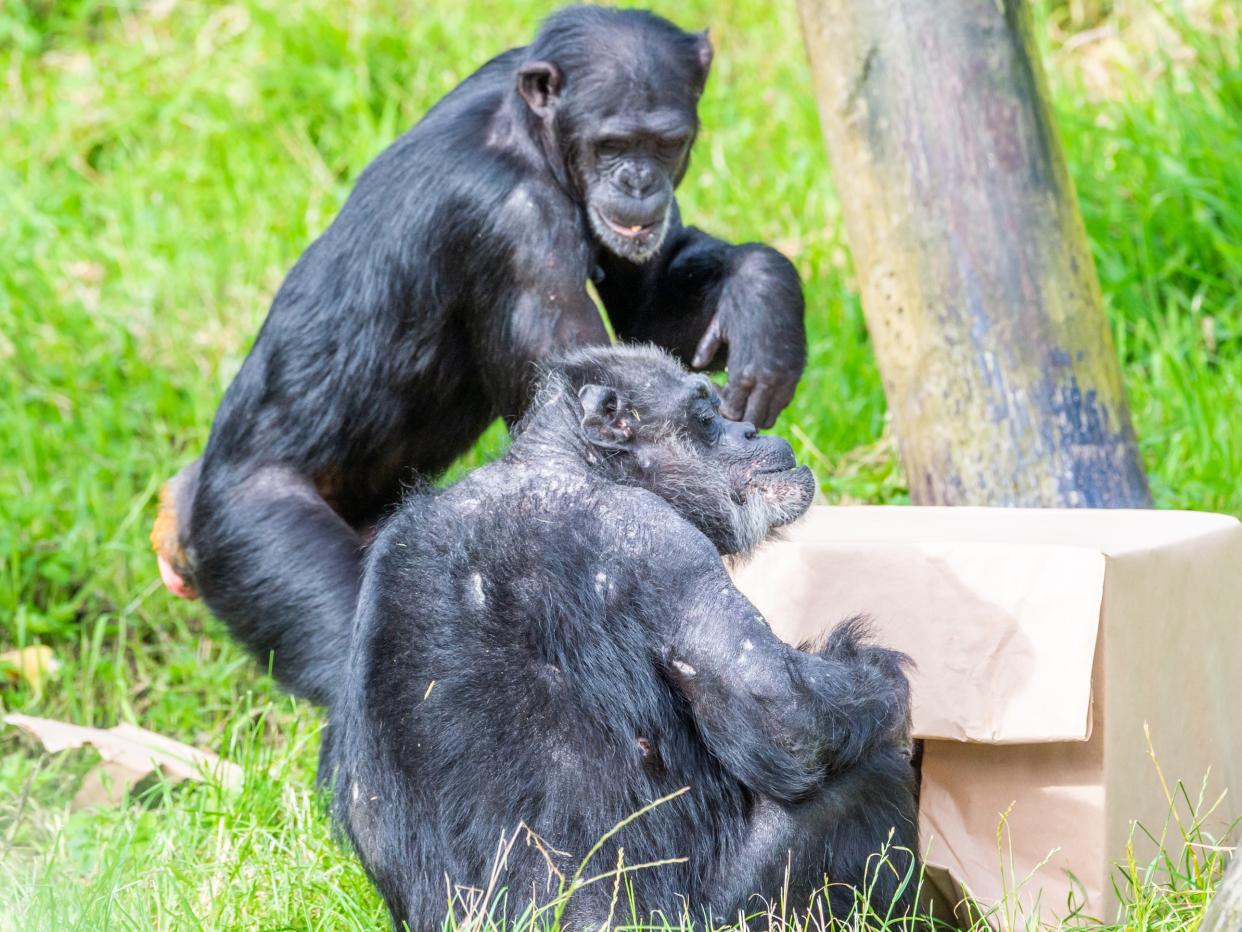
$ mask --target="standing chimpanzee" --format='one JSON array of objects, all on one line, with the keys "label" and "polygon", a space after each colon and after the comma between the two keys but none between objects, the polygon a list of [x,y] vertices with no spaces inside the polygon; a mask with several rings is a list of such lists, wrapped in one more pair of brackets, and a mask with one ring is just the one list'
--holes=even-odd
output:
[{"label": "standing chimpanzee", "polygon": [[253,348],[221,403],[204,455],[168,484],[152,536],[166,585],[181,596],[198,594],[291,691],[327,702],[336,678],[322,659],[343,657],[357,593],[363,539],[376,520],[399,500],[403,480],[439,474],[499,416],[514,422],[525,409],[536,362],[566,348],[608,343],[607,332],[585,286],[592,277],[619,338],[654,342],[701,367],[728,368],[722,412],[768,427],[791,398],[804,364],[803,302],[797,273],[786,259],[762,244],[729,245],[681,223],[673,192],[685,172],[698,125],[696,108],[713,56],[708,40],[644,11],[570,7],[548,17],[532,44],[497,56],[458,86],[367,168],[335,221],[304,253],[280,288]]},{"label": "standing chimpanzee", "polygon": [[[334,810],[401,928],[440,929],[449,901],[468,888],[507,887],[510,919],[555,888],[612,827],[650,802],[688,786],[688,792],[647,812],[620,831],[586,868],[584,879],[616,867],[620,847],[628,866],[684,856],[687,860],[629,874],[639,914],[731,918],[757,908],[756,893],[797,911],[828,879],[833,913],[845,916],[867,872],[873,908],[905,915],[911,908],[917,825],[903,655],[865,643],[856,620],[838,626],[821,650],[800,652],[780,641],[728,577],[720,555],[744,553],[809,507],[815,483],[783,439],[758,436],[752,424],[722,420],[714,386],[653,347],[579,349],[549,371],[507,454],[444,491],[412,496],[380,531],[367,560],[347,672],[334,659],[320,675],[342,679],[321,761],[321,778],[335,784]],[[610,879],[580,889],[569,901],[565,928],[604,928],[615,886]],[[520,834],[491,882],[504,835]],[[892,838],[888,864],[867,863]]]}]

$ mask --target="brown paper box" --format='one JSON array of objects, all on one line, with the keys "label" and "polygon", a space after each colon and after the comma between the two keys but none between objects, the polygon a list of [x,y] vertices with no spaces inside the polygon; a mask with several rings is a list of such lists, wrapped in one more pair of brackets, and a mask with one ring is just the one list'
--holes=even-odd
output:
[{"label": "brown paper box", "polygon": [[[1242,527],[1232,516],[1186,512],[887,507],[817,508],[733,572],[739,587],[765,615],[778,635],[791,642],[818,640],[841,618],[860,612],[872,617],[877,640],[911,654],[914,737],[925,739],[919,832],[929,867],[942,869],[986,906],[1004,901],[1006,913],[1050,920],[1067,914],[1070,891],[1089,916],[1109,916],[1115,908],[1110,873],[1132,842],[1140,866],[1154,856],[1156,846],[1132,826],[1137,821],[1177,851],[1181,841],[1145,737],[1145,724],[1168,786],[1180,780],[1196,800],[1207,776],[1204,810],[1227,788],[1229,792],[1206,827],[1220,835],[1242,811]],[[1008,811],[1006,832],[998,847],[998,825]]]}]

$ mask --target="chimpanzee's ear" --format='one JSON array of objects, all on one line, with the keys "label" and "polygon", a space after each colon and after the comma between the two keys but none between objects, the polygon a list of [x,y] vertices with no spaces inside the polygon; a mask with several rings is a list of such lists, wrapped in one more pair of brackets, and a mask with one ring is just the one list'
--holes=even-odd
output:
[{"label": "chimpanzee's ear", "polygon": [[704,29],[697,37],[696,49],[698,62],[702,77],[700,86],[705,82],[712,63],[714,54],[708,29]]},{"label": "chimpanzee's ear", "polygon": [[583,411],[581,426],[587,441],[596,447],[612,450],[624,450],[629,448],[634,435],[633,427],[623,415],[619,398],[615,390],[595,384],[587,384],[580,389],[578,395]]},{"label": "chimpanzee's ear", "polygon": [[562,82],[562,73],[556,65],[546,61],[533,61],[523,65],[518,69],[517,90],[535,114],[546,119],[555,107]]}]

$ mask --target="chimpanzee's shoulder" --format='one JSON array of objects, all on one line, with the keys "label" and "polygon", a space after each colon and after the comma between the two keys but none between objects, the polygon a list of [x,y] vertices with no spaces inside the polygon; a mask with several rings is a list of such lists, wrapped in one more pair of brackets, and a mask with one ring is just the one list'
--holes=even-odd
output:
[{"label": "chimpanzee's shoulder", "polygon": [[609,483],[579,509],[577,518],[580,528],[589,528],[599,547],[614,553],[639,572],[651,572],[653,567],[679,571],[719,564],[719,555],[707,537],[661,497],[645,489]]},{"label": "chimpanzee's shoulder", "polygon": [[707,537],[662,498],[642,488],[605,481],[584,473],[546,468],[515,468],[502,461],[482,468],[447,490],[411,496],[394,516],[372,546],[411,570],[436,565],[445,571],[459,562],[494,564],[498,567],[521,561],[520,555],[543,554],[545,562],[561,566],[609,564],[617,571],[645,576],[655,572],[692,572],[719,567],[721,558]]}]

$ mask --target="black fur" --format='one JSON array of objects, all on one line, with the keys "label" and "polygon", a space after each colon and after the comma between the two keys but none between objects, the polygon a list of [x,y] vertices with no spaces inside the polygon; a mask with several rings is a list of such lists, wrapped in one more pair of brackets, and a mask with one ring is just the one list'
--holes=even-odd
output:
[{"label": "black fur", "polygon": [[515,422],[526,408],[536,363],[564,349],[609,341],[585,282],[593,276],[620,339],[657,342],[703,367],[729,367],[724,414],[769,425],[791,398],[804,364],[803,300],[797,275],[789,261],[762,244],[729,245],[681,223],[672,191],[684,173],[698,124],[696,109],[712,56],[708,40],[643,11],[572,7],[550,16],[531,45],[497,56],[460,84],[364,171],[338,217],[297,262],[280,289],[252,350],[223,399],[203,458],[174,481],[178,546],[165,556],[245,644],[294,692],[325,702],[333,693],[332,663],[343,659],[358,586],[363,539],[378,518],[399,500],[402,481],[439,474],[498,416]]},{"label": "black fur", "polygon": [[[845,916],[872,857],[892,837],[889,868],[870,867],[876,909],[910,910],[912,884],[899,892],[917,849],[904,656],[869,644],[857,619],[840,625],[818,651],[799,651],[781,642],[727,576],[720,554],[743,552],[807,509],[815,487],[784,441],[721,419],[713,386],[655,349],[619,348],[579,351],[548,374],[507,455],[443,492],[412,496],[381,532],[368,557],[347,676],[336,662],[320,673],[345,682],[331,715],[320,775],[335,786],[333,810],[401,927],[439,929],[451,899],[460,918],[475,889],[507,889],[509,916],[549,898],[612,826],[658,798],[688,786],[690,791],[649,811],[616,834],[585,868],[584,879],[612,870],[623,848],[625,865],[686,858],[629,875],[639,914],[727,918],[762,907],[755,894],[802,909],[828,877],[835,914]],[[581,888],[569,901],[565,928],[600,928],[609,915],[612,879]],[[498,868],[505,840],[517,839]],[[630,915],[623,893],[618,918]]]}]

